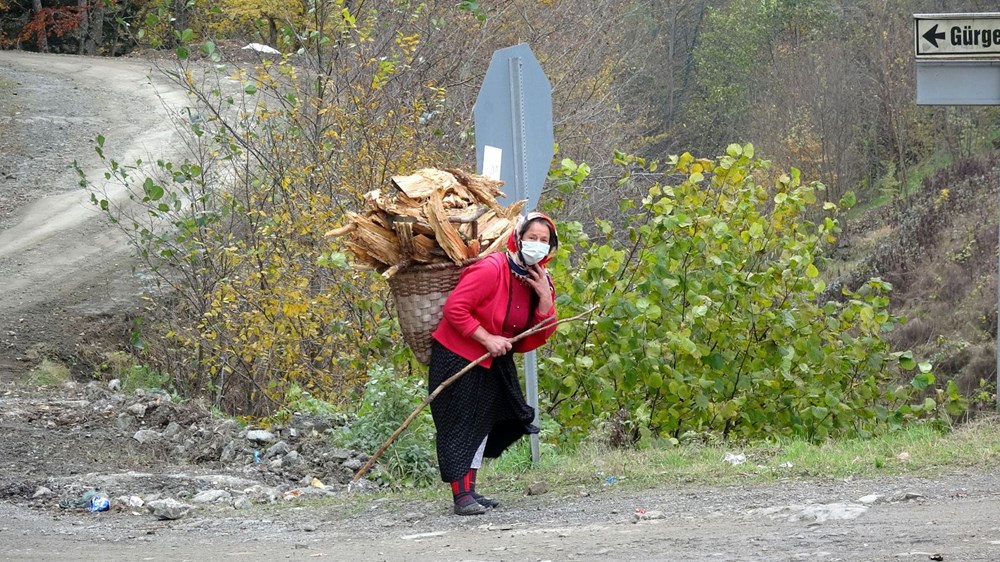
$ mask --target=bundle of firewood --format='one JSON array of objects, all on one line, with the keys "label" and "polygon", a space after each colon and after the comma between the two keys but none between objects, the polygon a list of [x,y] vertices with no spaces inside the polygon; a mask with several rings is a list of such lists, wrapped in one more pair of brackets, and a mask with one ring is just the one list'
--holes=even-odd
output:
[{"label": "bundle of firewood", "polygon": [[326,237],[348,235],[346,245],[355,257],[355,265],[372,268],[388,278],[407,266],[451,262],[457,264],[502,249],[524,204],[524,200],[505,208],[497,202],[497,196],[506,197],[500,189],[504,182],[454,169],[445,170],[426,168],[409,175],[392,176],[388,189],[369,192],[364,196],[370,207],[364,214],[349,212],[347,224],[327,232]]}]

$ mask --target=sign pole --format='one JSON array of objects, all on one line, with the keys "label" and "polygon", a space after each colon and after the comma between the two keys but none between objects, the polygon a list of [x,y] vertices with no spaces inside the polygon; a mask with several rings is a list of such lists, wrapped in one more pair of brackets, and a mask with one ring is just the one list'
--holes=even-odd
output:
[{"label": "sign pole", "polygon": [[[527,191],[525,187],[529,156],[524,149],[527,143],[525,124],[524,89],[523,85],[522,62],[519,57],[511,57],[509,61],[512,137],[514,141],[514,175],[515,192],[519,200],[525,197]],[[526,397],[529,405],[534,411],[533,424],[539,428],[539,405],[537,363],[536,352],[532,350],[524,355]],[[535,433],[529,436],[532,461],[534,466],[538,466],[540,459],[540,441],[539,434]],[[525,213],[533,210],[525,208]]]},{"label": "sign pole", "polygon": [[[474,108],[478,167],[481,174],[505,181],[505,190],[511,197],[500,201],[504,204],[526,199],[525,214],[535,209],[554,151],[554,136],[552,122],[551,85],[527,44],[522,44],[495,51]],[[536,354],[532,351],[525,354],[524,360],[526,400],[534,411],[534,424],[539,427],[539,403],[537,361]],[[537,466],[539,462],[540,446],[538,433],[530,436],[532,463]]]}]

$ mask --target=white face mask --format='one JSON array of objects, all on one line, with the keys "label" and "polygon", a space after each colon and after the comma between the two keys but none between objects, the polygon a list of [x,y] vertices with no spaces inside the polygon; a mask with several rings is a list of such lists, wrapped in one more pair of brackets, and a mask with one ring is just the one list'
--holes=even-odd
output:
[{"label": "white face mask", "polygon": [[522,244],[521,254],[526,265],[528,266],[535,265],[549,254],[550,248],[549,244],[543,242],[533,241],[524,241]]}]

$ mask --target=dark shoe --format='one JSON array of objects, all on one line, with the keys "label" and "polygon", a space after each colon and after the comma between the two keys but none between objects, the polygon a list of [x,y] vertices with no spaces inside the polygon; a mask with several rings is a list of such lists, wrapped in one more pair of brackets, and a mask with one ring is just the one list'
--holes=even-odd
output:
[{"label": "dark shoe", "polygon": [[481,515],[487,513],[487,508],[476,501],[472,501],[464,504],[464,505],[457,502],[454,505],[454,513],[457,515]]},{"label": "dark shoe", "polygon": [[495,508],[500,505],[500,501],[495,499],[486,497],[480,494],[473,494],[474,499],[482,506],[488,508]]}]

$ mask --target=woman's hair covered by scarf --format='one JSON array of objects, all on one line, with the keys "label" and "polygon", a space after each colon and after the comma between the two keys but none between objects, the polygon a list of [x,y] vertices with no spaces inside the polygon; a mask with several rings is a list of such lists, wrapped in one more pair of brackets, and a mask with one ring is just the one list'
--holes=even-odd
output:
[{"label": "woman's hair covered by scarf", "polygon": [[551,248],[549,255],[542,259],[538,264],[544,266],[547,262],[551,260],[553,252],[558,246],[558,236],[554,222],[546,214],[539,212],[532,212],[525,216],[519,215],[514,228],[508,238],[507,245],[508,250],[513,253],[518,253],[521,248],[521,238],[533,222],[541,222],[547,226],[550,232],[550,236],[549,243]]}]

